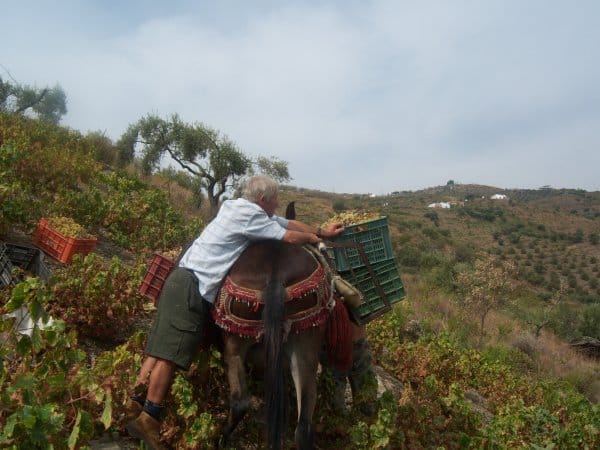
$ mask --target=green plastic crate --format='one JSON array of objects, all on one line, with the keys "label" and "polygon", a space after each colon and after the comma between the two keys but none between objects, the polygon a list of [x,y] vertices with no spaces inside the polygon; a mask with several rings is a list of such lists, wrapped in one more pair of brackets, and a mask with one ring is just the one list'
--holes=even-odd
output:
[{"label": "green plastic crate", "polygon": [[[366,266],[352,271],[339,272],[341,276],[360,290],[363,294],[365,302],[356,309],[355,313],[360,320],[365,319],[372,315],[375,317],[377,312],[387,307],[386,301],[380,297],[374,281]],[[405,298],[406,295],[395,260],[392,258],[377,263],[371,264],[371,268],[379,283],[390,305],[398,302]]]},{"label": "green plastic crate", "polygon": [[[368,261],[371,265],[394,257],[389,233],[387,217],[384,217],[345,227],[344,232],[337,236],[333,241],[340,243],[358,242],[362,245]],[[339,272],[347,271],[356,268],[364,267],[365,263],[362,259],[358,249],[349,247],[351,248],[334,248],[334,254],[336,267]]]}]

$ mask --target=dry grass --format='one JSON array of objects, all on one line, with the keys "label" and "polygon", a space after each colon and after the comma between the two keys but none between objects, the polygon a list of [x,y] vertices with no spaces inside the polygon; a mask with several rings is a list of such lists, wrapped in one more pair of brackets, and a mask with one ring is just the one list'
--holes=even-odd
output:
[{"label": "dry grass", "polygon": [[[539,375],[566,380],[572,383],[593,402],[600,402],[600,361],[596,361],[580,354],[569,345],[551,332],[543,330],[538,338],[526,327],[520,322],[500,312],[491,312],[488,318],[486,328],[490,331],[489,344],[500,344],[516,348],[529,356],[533,362]],[[499,333],[498,330],[510,329],[509,333]]]},{"label": "dry grass", "polygon": [[[543,330],[537,339],[531,329],[519,321],[501,312],[491,311],[486,320],[486,339],[483,347],[498,345],[517,349],[527,355],[532,363],[522,370],[533,370],[540,376],[565,380],[571,383],[592,402],[600,402],[600,363],[584,356],[574,350],[565,342],[552,333]],[[403,275],[403,281],[409,295],[409,308],[412,318],[422,324],[426,324],[430,332],[437,333],[450,330],[456,333],[472,333],[469,338],[473,346],[477,346],[477,322],[469,319],[463,314],[451,296],[432,289],[423,282],[415,275]]]}]

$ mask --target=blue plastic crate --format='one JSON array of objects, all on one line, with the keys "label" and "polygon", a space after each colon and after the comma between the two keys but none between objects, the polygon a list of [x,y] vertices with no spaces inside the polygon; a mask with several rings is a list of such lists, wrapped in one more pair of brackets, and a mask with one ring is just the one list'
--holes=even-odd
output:
[{"label": "blue plastic crate", "polygon": [[[344,232],[337,236],[333,241],[340,243],[360,243],[364,250],[368,262],[372,264],[387,260],[394,257],[389,233],[387,217],[386,216],[354,225],[346,226]],[[350,247],[348,248],[334,248],[334,252],[335,262],[337,270],[341,272],[365,266],[358,249]]]}]

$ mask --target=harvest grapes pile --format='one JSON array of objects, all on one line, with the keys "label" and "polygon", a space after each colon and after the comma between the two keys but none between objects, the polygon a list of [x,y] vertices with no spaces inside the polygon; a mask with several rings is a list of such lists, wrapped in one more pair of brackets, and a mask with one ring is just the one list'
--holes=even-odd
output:
[{"label": "harvest grapes pile", "polygon": [[331,223],[340,222],[345,226],[353,225],[380,218],[381,217],[379,213],[369,211],[351,210],[347,210],[349,211],[344,211],[333,216],[321,225],[325,226]]},{"label": "harvest grapes pile", "polygon": [[177,261],[182,250],[182,247],[178,247],[173,249],[159,252],[160,256],[161,256],[174,262]]},{"label": "harvest grapes pile", "polygon": [[64,236],[72,237],[78,239],[91,239],[95,238],[87,232],[84,227],[80,225],[71,218],[60,216],[49,217],[48,222],[49,226],[56,231]]}]

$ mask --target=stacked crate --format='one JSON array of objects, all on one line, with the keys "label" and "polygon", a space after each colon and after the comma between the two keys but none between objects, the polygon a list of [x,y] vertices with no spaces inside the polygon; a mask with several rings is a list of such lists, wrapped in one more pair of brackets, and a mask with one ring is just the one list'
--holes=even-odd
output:
[{"label": "stacked crate", "polygon": [[12,263],[9,258],[6,245],[2,242],[0,242],[0,288],[7,286],[12,283]]},{"label": "stacked crate", "polygon": [[139,292],[153,301],[156,306],[159,296],[165,281],[174,266],[174,262],[158,254],[154,254],[150,263],[149,267],[139,288]]},{"label": "stacked crate", "polygon": [[[336,268],[341,276],[361,291],[365,301],[353,313],[358,323],[365,323],[377,317],[391,309],[391,305],[400,301],[406,296],[393,253],[389,233],[387,217],[381,218],[346,226],[344,232],[334,239],[335,243],[348,245],[344,247],[334,247],[334,256]],[[364,257],[361,253],[361,248],[364,252]]]},{"label": "stacked crate", "polygon": [[0,242],[0,288],[2,288],[19,281],[18,278],[13,277],[12,270],[15,266],[38,277],[43,281],[47,282],[51,274],[50,269],[45,265],[43,254],[38,248],[10,243]]}]

